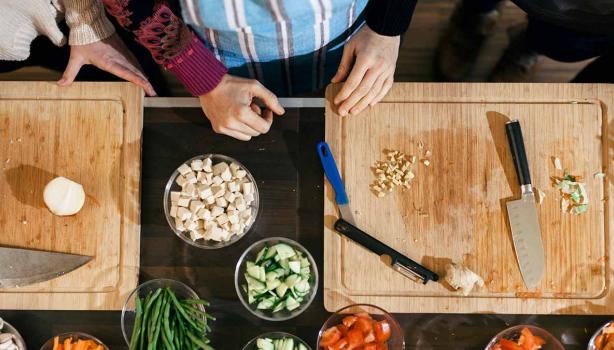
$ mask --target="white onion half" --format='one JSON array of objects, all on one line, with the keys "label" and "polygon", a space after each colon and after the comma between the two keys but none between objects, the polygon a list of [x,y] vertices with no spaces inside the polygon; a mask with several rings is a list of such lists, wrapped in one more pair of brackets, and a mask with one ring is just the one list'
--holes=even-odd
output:
[{"label": "white onion half", "polygon": [[82,186],[80,184],[63,177],[56,177],[47,184],[43,192],[44,202],[52,213],[59,216],[66,216],[73,215],[80,211],[84,204],[85,200],[85,193]]}]

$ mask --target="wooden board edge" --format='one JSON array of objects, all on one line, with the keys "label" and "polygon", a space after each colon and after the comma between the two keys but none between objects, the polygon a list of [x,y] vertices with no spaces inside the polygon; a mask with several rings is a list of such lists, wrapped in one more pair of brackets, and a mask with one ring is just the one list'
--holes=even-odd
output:
[{"label": "wooden board edge", "polygon": [[[611,284],[614,273],[614,226],[610,221],[606,221],[607,269],[606,292],[601,297],[592,299],[549,299],[546,303],[539,299],[516,299],[510,304],[508,298],[461,298],[439,297],[403,297],[351,296],[337,278],[340,271],[340,263],[334,265],[339,268],[332,269],[324,262],[324,306],[329,311],[333,311],[352,303],[372,303],[394,312],[407,313],[465,313],[473,305],[473,314],[529,314],[606,315],[614,313],[614,291]],[[605,137],[604,166],[607,177],[605,192],[607,196],[606,209],[610,219],[614,218],[614,208],[609,200],[614,194],[614,114],[611,110],[614,106],[614,86],[607,84],[564,84],[565,91],[556,97],[567,100],[576,100],[580,94],[586,93],[581,89],[586,88],[595,92],[596,99],[601,103]],[[326,215],[335,215],[334,206],[329,196],[332,190],[328,183],[324,180],[324,241],[324,258],[331,252],[335,252],[342,238],[333,236],[327,226]],[[334,153],[341,148],[339,138],[334,138],[335,134],[340,136],[340,128],[338,120],[330,119],[336,116],[340,118],[336,113],[329,114],[333,96],[340,88],[341,84],[330,84],[326,90],[326,104],[325,121],[335,126],[336,132],[331,132],[326,127],[326,139]],[[436,96],[439,101],[441,98],[436,92],[442,83],[396,83],[382,102],[393,102],[401,98],[400,87],[412,85],[421,89],[425,97]],[[541,83],[537,84],[508,84],[517,90],[523,98],[530,99],[536,92],[561,85],[561,84]],[[445,83],[454,87],[454,94],[445,97],[467,100],[467,90],[470,85],[488,85],[494,83]],[[497,307],[480,309],[475,307],[478,300],[489,303]],[[441,307],[444,300],[452,301],[447,307]],[[404,304],[409,304],[408,299],[411,299],[412,307],[400,307]],[[485,100],[489,96],[481,96]]]}]

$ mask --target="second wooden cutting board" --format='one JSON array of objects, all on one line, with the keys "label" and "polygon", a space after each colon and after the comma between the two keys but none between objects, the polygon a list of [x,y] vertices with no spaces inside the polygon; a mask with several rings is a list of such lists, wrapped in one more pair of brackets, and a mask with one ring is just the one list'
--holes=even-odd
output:
[{"label": "second wooden cutting board", "polygon": [[[325,306],[331,311],[353,302],[371,302],[395,312],[607,313],[611,306],[582,309],[588,304],[602,305],[612,298],[609,282],[611,268],[609,259],[610,245],[606,181],[592,176],[606,168],[608,114],[603,105],[612,103],[597,86],[520,85],[466,84],[397,84],[383,103],[355,117],[340,118],[327,103],[326,138],[334,153],[348,192],[358,227],[444,276],[444,266],[451,261],[461,262],[485,278],[486,286],[465,297],[439,283],[415,284],[381,263],[377,257],[335,233],[332,226],[337,215],[330,187],[326,186],[325,215]],[[505,214],[505,200],[519,197],[518,185],[506,139],[504,124],[508,119],[519,119],[522,124],[534,186],[547,193],[539,211],[546,256],[546,273],[538,290],[527,290],[520,275]],[[430,167],[419,162],[413,167],[416,174],[411,190],[397,191],[378,199],[368,188],[374,177],[371,167],[376,161],[384,159],[386,149],[400,150],[421,160],[430,151]],[[580,216],[562,213],[559,195],[551,183],[551,176],[564,174],[553,166],[552,157],[559,157],[564,167],[572,173],[584,176],[591,201],[589,212]],[[334,86],[327,91],[328,102],[337,90]]]}]

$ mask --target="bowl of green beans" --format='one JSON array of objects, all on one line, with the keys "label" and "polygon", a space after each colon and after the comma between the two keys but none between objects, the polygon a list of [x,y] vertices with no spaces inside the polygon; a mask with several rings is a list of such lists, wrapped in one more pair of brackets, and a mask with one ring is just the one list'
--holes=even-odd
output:
[{"label": "bowl of green beans", "polygon": [[173,350],[198,348],[208,350],[213,350],[209,340],[209,335],[211,331],[210,325],[214,317],[207,313],[206,308],[209,304],[198,296],[195,291],[183,283],[175,280],[167,279],[155,279],[146,282],[137,287],[128,297],[123,308],[121,318],[121,327],[124,338],[130,350],[150,349]]}]

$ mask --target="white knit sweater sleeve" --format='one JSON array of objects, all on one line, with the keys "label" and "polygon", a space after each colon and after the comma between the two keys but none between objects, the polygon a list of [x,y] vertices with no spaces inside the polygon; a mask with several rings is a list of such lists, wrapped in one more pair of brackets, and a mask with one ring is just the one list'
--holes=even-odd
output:
[{"label": "white knit sweater sleeve", "polygon": [[65,15],[65,19],[70,29],[69,36],[69,45],[85,45],[102,40],[111,36],[115,31],[113,26],[106,16],[104,6],[100,0],[63,0]]}]

